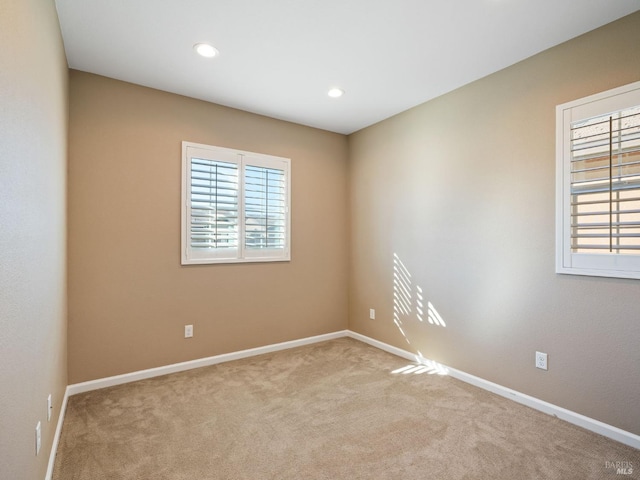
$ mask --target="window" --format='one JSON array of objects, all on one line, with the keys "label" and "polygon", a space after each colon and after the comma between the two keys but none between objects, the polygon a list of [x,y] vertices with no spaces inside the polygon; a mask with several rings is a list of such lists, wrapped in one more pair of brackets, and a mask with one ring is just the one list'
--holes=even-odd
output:
[{"label": "window", "polygon": [[197,144],[183,141],[182,236],[182,264],[249,262],[290,261],[290,159]]},{"label": "window", "polygon": [[627,278],[640,278],[640,81],[632,84],[561,105],[557,106],[557,220],[556,271],[560,273]]}]

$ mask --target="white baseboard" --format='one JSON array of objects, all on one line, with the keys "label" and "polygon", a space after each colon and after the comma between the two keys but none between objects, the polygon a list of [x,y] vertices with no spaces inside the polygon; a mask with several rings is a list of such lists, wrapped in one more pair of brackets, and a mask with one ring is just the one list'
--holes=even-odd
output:
[{"label": "white baseboard", "polygon": [[221,363],[344,337],[352,338],[411,361],[427,365],[438,374],[447,374],[455,378],[558,418],[637,449],[640,449],[640,436],[552,404],[483,379],[446,366],[399,348],[349,330],[344,330],[327,334],[214,356],[95,380],[71,385],[67,387],[59,418],[51,454],[46,480],[50,480],[68,397],[75,394],[178,372]]},{"label": "white baseboard", "polygon": [[48,464],[45,480],[52,480],[54,464],[63,424],[69,395],[69,387],[67,387],[64,394],[59,414],[50,454]]},{"label": "white baseboard", "polygon": [[347,336],[406,359],[433,367],[435,365],[440,372],[445,372],[452,377],[522,404],[547,414],[555,416],[565,421],[632,447],[640,450],[640,436],[580,414],[552,404],[483,379],[421,357],[417,355],[352,331],[347,331]]},{"label": "white baseboard", "polygon": [[52,480],[54,464],[67,406],[68,396],[117,385],[192,369],[264,354],[344,337],[348,335],[348,331],[344,330],[331,333],[275,344],[195,360],[124,374],[70,385],[66,388],[62,403],[49,459],[45,480]]},{"label": "white baseboard", "polygon": [[175,364],[143,370],[115,376],[69,385],[67,389],[69,396],[94,390],[164,375],[217,364],[278,351],[348,336],[347,330],[326,334],[254,348]]},{"label": "white baseboard", "polygon": [[387,352],[406,359],[410,361],[419,361],[419,356],[411,353],[407,351],[390,345],[353,331],[348,330],[347,336],[365,343]]}]

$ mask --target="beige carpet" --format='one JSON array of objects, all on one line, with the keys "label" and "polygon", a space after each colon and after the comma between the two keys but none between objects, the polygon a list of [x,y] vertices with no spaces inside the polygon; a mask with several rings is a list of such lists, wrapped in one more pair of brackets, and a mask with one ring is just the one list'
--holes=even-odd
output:
[{"label": "beige carpet", "polygon": [[[387,479],[488,479],[495,480],[640,478],[640,451],[605,438],[446,376],[390,373],[407,365],[407,361],[351,339],[341,339],[76,395],[70,397],[55,465],[54,480],[146,479],[150,480],[269,479]],[[611,462],[632,462],[633,475],[617,475]]]}]

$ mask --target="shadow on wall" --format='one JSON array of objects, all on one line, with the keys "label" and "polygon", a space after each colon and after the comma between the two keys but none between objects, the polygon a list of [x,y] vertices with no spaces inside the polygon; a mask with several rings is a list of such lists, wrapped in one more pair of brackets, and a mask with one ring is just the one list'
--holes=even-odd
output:
[{"label": "shadow on wall", "polygon": [[[396,326],[409,346],[414,349],[404,327],[406,322],[416,319],[421,323],[425,323],[425,301],[423,289],[418,285],[413,285],[411,274],[398,255],[394,252],[393,265],[393,321]],[[423,374],[423,373],[444,375],[448,374],[447,367],[425,358],[420,350],[415,349],[417,353],[416,362],[391,372],[393,374]],[[431,302],[426,301],[426,322],[435,327],[446,327],[446,323]]]}]

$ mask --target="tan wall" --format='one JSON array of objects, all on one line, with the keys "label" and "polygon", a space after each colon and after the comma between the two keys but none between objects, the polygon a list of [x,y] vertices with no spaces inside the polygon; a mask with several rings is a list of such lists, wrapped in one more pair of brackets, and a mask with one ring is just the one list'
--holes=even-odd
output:
[{"label": "tan wall", "polygon": [[[67,66],[53,0],[3,0],[0,4],[0,478],[15,480],[44,479],[58,416],[66,384],[66,227]],[[35,456],[35,428],[38,421],[42,421],[42,448],[39,456]],[[48,423],[46,398],[49,393],[53,394],[54,416]]]},{"label": "tan wall", "polygon": [[[347,137],[81,72],[70,71],[69,240],[69,382],[73,383],[346,329],[348,313]],[[182,140],[288,157],[292,162],[292,261],[286,263],[180,266],[181,144]],[[194,324],[194,339],[183,339],[184,324]]]},{"label": "tan wall", "polygon": [[[555,105],[640,79],[640,13],[636,13],[350,136],[350,196],[352,216],[351,238],[350,323],[351,329],[475,375],[640,435],[640,381],[640,281],[555,275]],[[400,328],[394,324],[394,254],[403,263],[402,286],[397,286]],[[534,369],[534,351],[549,353],[549,372]],[[428,323],[427,302],[431,303],[447,326]],[[377,320],[368,320],[369,308],[377,308]],[[419,300],[424,304],[422,316],[417,309]]]}]

